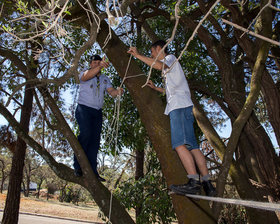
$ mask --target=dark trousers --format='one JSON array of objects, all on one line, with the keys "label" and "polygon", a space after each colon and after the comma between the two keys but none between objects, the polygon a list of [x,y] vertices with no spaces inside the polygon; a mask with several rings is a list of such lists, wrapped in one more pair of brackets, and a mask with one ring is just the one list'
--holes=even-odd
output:
[{"label": "dark trousers", "polygon": [[[97,155],[100,145],[100,137],[102,126],[102,109],[98,110],[87,106],[78,104],[77,109],[76,107],[75,115],[77,122],[79,126],[80,133],[78,137],[78,139],[90,163],[94,173],[98,175],[97,170]],[[79,164],[75,155],[74,156],[74,169],[76,170],[81,169]]]}]

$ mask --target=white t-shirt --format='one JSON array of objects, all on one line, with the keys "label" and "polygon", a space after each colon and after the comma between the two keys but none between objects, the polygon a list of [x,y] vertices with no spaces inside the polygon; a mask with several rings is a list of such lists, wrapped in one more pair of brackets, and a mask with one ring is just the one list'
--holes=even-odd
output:
[{"label": "white t-shirt", "polygon": [[[176,57],[173,55],[168,55],[162,60],[161,61],[165,63],[169,68],[164,70],[165,87],[167,103],[164,114],[168,115],[171,111],[176,109],[188,107],[193,105],[191,98],[191,96],[189,86],[187,81],[185,77],[185,75],[179,62],[175,62],[176,61]],[[167,72],[174,62],[176,63],[174,64],[172,69],[168,72]]]}]

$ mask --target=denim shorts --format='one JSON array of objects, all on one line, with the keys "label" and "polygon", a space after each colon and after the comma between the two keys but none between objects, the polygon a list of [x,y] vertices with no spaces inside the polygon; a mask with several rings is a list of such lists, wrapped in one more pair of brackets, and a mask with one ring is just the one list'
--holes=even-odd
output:
[{"label": "denim shorts", "polygon": [[193,106],[188,107],[176,109],[171,111],[169,114],[170,120],[171,133],[171,137],[172,149],[174,149],[179,146],[184,145],[186,145],[187,149],[190,151],[193,149],[197,149],[199,148],[194,132],[193,124],[194,120],[193,111],[192,113]]}]

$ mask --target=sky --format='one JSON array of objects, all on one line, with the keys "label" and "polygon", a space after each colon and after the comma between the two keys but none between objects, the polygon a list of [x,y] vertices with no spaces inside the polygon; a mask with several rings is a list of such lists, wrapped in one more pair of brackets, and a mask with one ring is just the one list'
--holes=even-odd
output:
[{"label": "sky", "polygon": [[7,125],[8,124],[4,117],[1,115],[0,116],[0,125]]}]

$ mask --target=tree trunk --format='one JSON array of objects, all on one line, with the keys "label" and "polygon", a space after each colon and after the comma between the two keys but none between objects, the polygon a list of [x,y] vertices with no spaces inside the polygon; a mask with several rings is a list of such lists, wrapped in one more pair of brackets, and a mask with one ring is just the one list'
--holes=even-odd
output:
[{"label": "tree trunk", "polygon": [[30,191],[30,178],[27,177],[26,186],[26,190],[24,195],[25,197],[29,197]]},{"label": "tree trunk", "polygon": [[27,164],[25,164],[24,171],[25,169],[26,184],[26,188],[24,192],[24,196],[27,197],[29,197],[30,191],[30,181],[31,183],[30,177],[31,169],[29,161],[30,162],[29,160]]},{"label": "tree trunk", "polygon": [[0,161],[2,164],[1,172],[2,176],[0,188],[0,193],[2,194],[3,193],[3,189],[4,183],[6,179],[4,170],[5,168],[5,164],[4,160],[0,159]]},{"label": "tree trunk", "polygon": [[124,167],[125,168],[123,168],[121,173],[117,179],[114,185],[114,189],[116,189],[119,184],[119,183],[121,180],[125,172],[129,166],[131,162],[131,159],[127,160],[127,161]]},{"label": "tree trunk", "polygon": [[[144,177],[144,149],[136,149],[136,163],[135,180],[137,181]],[[142,205],[138,205],[140,206],[136,206],[135,212],[136,214],[136,219],[139,216],[142,210]],[[143,196],[143,189],[141,189],[141,199]]]},{"label": "tree trunk", "polygon": [[39,199],[40,194],[41,186],[43,182],[42,178],[40,182],[39,182],[37,190],[38,190],[37,195],[36,193],[36,198]]},{"label": "tree trunk", "polygon": [[261,91],[263,94],[266,107],[268,113],[269,121],[271,124],[273,128],[276,138],[279,147],[280,145],[280,92],[276,85],[275,84],[271,76],[268,72],[267,70],[266,70],[263,75],[263,76],[261,84]]},{"label": "tree trunk", "polygon": [[[22,184],[22,189],[24,196],[26,191],[26,186],[24,182],[23,180],[21,186]],[[23,177],[24,177],[24,176],[23,175]]]},{"label": "tree trunk", "polygon": [[[13,155],[8,190],[2,221],[3,224],[14,224],[18,223],[19,208],[20,202],[20,198],[21,184],[23,176],[24,161],[26,150],[26,143],[22,139],[18,137],[14,154]],[[25,89],[24,100],[21,112],[20,124],[25,132],[28,133],[29,129],[29,124],[31,115],[32,107],[33,95],[33,91],[30,85],[26,85]]]},{"label": "tree trunk", "polygon": [[4,184],[7,177],[6,176],[2,176],[0,190],[1,195],[3,192]]},{"label": "tree trunk", "polygon": [[64,202],[65,201],[66,193],[66,186],[69,184],[67,183],[61,187],[60,190],[60,195],[59,200],[60,202]]}]

